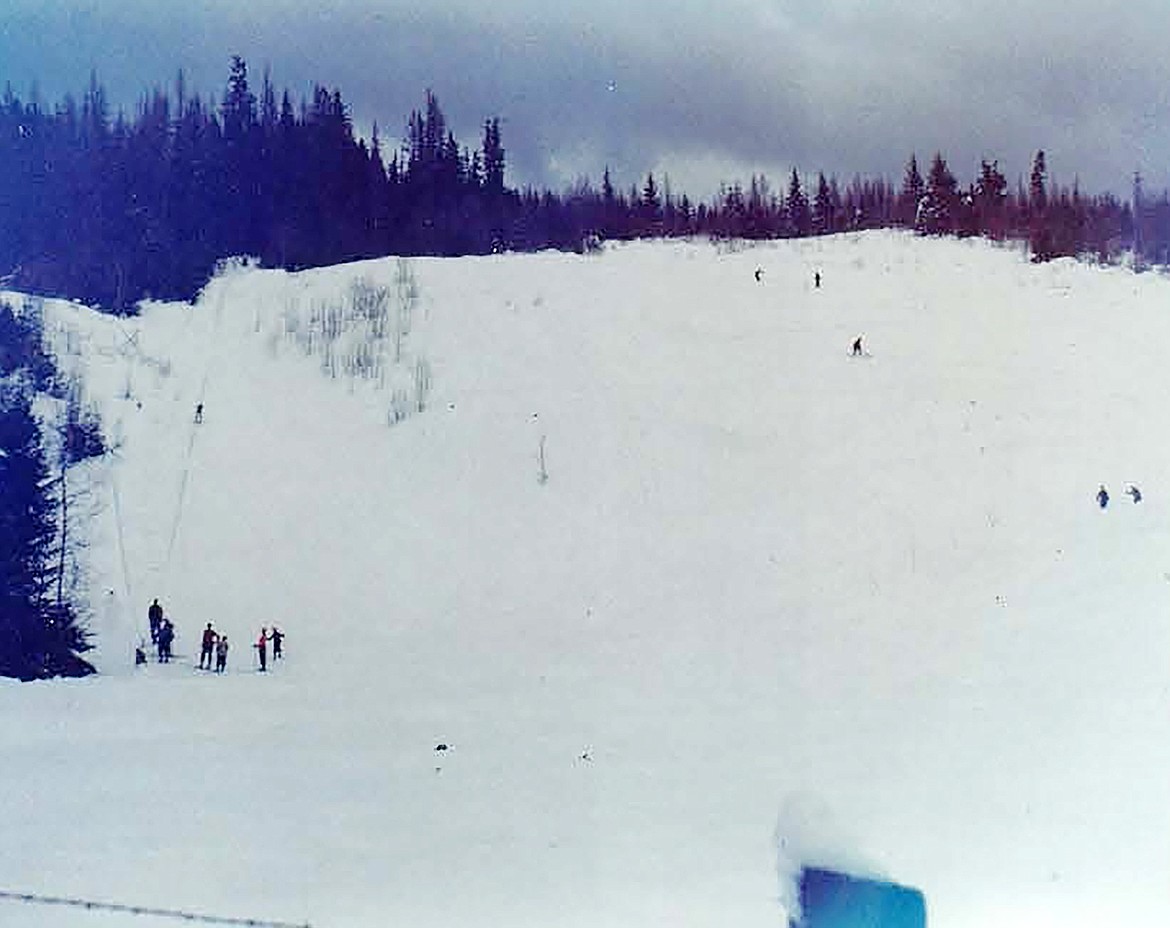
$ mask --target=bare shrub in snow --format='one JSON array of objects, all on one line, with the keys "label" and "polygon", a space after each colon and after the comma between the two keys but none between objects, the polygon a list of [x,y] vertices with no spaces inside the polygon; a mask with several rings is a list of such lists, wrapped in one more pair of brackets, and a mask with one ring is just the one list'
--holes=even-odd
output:
[{"label": "bare shrub in snow", "polygon": [[412,265],[405,259],[399,259],[396,272],[395,285],[397,310],[395,320],[394,336],[395,350],[395,363],[401,363],[403,343],[411,330],[413,312],[418,300],[419,292]]},{"label": "bare shrub in snow", "polygon": [[407,393],[404,389],[395,389],[392,394],[390,407],[387,414],[387,421],[389,425],[394,425],[402,421],[408,416],[410,407],[409,400]]},{"label": "bare shrub in snow", "polygon": [[418,412],[424,411],[432,383],[432,377],[430,363],[424,358],[417,358],[414,370],[415,407]]}]

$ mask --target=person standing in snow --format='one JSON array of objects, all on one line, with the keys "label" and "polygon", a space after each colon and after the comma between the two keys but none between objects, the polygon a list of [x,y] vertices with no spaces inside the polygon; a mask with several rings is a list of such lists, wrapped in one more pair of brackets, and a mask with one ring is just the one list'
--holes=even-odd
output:
[{"label": "person standing in snow", "polygon": [[194,422],[199,425],[203,420],[203,405],[201,401],[195,406]]},{"label": "person standing in snow", "polygon": [[763,271],[762,267],[758,267],[755,269],[754,276],[756,283],[762,282]]},{"label": "person standing in snow", "polygon": [[814,274],[814,288],[818,290],[821,286],[821,281],[822,279],[820,271],[816,271]]},{"label": "person standing in snow", "polygon": [[267,643],[269,639],[268,633],[266,627],[262,627],[260,634],[254,646],[257,650],[259,662],[259,671],[266,671],[267,659]]},{"label": "person standing in snow", "polygon": [[229,648],[228,640],[226,635],[220,635],[215,647],[216,653],[216,660],[215,673],[223,673],[226,669],[226,664]]},{"label": "person standing in snow", "polygon": [[164,618],[159,629],[158,642],[158,659],[160,663],[169,663],[172,655],[173,642],[175,634],[173,625],[169,619]]},{"label": "person standing in snow", "polygon": [[218,636],[213,629],[212,623],[208,622],[202,634],[199,668],[211,670],[212,664],[212,659],[216,643]]},{"label": "person standing in snow", "polygon": [[852,344],[851,352],[852,356],[859,356],[863,355],[863,343],[862,345],[863,336],[859,334]]},{"label": "person standing in snow", "polygon": [[1096,495],[1096,499],[1100,508],[1104,510],[1107,506],[1109,501],[1109,495],[1104,484],[1101,484]]},{"label": "person standing in snow", "polygon": [[163,618],[163,610],[156,597],[148,609],[148,618],[152,643],[157,645],[158,639],[159,631]]},{"label": "person standing in snow", "polygon": [[283,655],[282,650],[282,645],[284,634],[274,625],[269,635],[272,645],[272,656],[274,661],[282,659]]},{"label": "person standing in snow", "polygon": [[1140,502],[1142,498],[1142,494],[1136,485],[1130,484],[1127,488],[1126,493],[1131,496],[1132,499],[1135,504]]}]

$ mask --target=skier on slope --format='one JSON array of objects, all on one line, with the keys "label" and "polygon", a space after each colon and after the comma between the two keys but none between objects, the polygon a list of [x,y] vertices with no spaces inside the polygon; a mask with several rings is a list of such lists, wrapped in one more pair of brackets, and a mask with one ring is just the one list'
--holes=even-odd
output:
[{"label": "skier on slope", "polygon": [[213,629],[212,623],[208,622],[202,634],[199,668],[211,670],[212,666],[212,659],[216,643],[218,636]]},{"label": "skier on slope", "polygon": [[1109,495],[1104,484],[1101,484],[1096,495],[1096,499],[1100,508],[1104,510],[1107,506],[1109,501]]},{"label": "skier on slope", "polygon": [[266,627],[262,627],[260,634],[254,646],[257,650],[260,671],[266,671],[267,663],[267,644],[269,637]]},{"label": "skier on slope", "polygon": [[272,655],[274,662],[283,658],[282,647],[284,633],[280,631],[278,627],[273,626],[269,636],[272,643]]},{"label": "skier on slope", "polygon": [[1142,499],[1142,495],[1139,489],[1136,485],[1130,484],[1127,488],[1126,493],[1131,496],[1134,503],[1139,503]]},{"label": "skier on slope", "polygon": [[148,609],[148,618],[152,643],[157,644],[159,631],[163,618],[163,610],[156,597]]},{"label": "skier on slope", "polygon": [[174,627],[172,623],[169,619],[164,618],[159,629],[158,642],[158,659],[160,663],[169,663],[172,655],[173,640],[175,636]]},{"label": "skier on slope", "polygon": [[220,635],[216,645],[216,662],[215,673],[223,673],[226,669],[226,664],[229,648],[228,639],[226,635]]},{"label": "skier on slope", "polygon": [[851,351],[851,356],[862,356],[864,352],[863,345],[863,335],[859,334],[852,344]]},{"label": "skier on slope", "polygon": [[194,422],[199,425],[203,420],[203,403],[201,402],[195,406]]}]

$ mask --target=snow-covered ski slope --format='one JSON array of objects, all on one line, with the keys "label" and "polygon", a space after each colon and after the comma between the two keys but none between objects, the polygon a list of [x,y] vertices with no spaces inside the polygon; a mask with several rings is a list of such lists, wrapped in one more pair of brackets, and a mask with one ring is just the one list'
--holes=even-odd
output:
[{"label": "snow-covered ski slope", "polygon": [[[931,928],[1166,928],[1170,917],[1170,281],[1065,262],[1035,267],[1010,248],[880,233],[719,250],[704,242],[618,244],[595,256],[549,254],[369,262],[296,274],[239,268],[215,279],[195,306],[153,305],[125,321],[50,303],[51,336],[102,412],[115,452],[74,480],[92,480],[89,564],[102,675],[88,680],[2,685],[0,888],[341,928],[376,926],[639,928],[782,926],[796,863],[835,864],[923,889]],[[381,343],[384,377],[323,376],[321,355],[306,353],[313,317],[347,301],[354,279],[390,288],[390,316],[414,306],[397,365],[392,338]],[[130,651],[156,595],[177,623],[179,664],[133,669]],[[147,925],[149,918],[0,903],[0,923],[18,928]],[[210,620],[233,644],[225,678],[193,670],[198,631]],[[287,634],[287,660],[261,676],[248,643],[275,621]],[[418,371],[431,374],[423,412],[415,404]],[[341,334],[337,355],[357,356],[357,335]],[[862,331],[870,356],[852,359],[847,349]],[[1105,511],[1093,499],[1100,482],[1113,494]],[[1145,493],[1136,506],[1122,491],[1131,480]],[[387,425],[395,391],[403,420]]]}]

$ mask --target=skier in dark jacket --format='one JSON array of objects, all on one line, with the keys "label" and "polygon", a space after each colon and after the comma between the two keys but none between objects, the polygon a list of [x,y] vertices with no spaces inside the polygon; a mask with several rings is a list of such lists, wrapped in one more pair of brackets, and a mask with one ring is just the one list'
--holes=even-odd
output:
[{"label": "skier in dark jacket", "polygon": [[214,650],[218,636],[209,621],[202,634],[200,660],[199,665],[200,669],[211,669]]},{"label": "skier in dark jacket", "polygon": [[274,661],[282,659],[283,655],[282,650],[282,645],[284,634],[274,625],[269,635],[272,645],[272,656]]},{"label": "skier in dark jacket", "polygon": [[221,673],[226,671],[226,664],[229,648],[228,639],[226,635],[220,635],[216,645],[216,662],[215,673]]},{"label": "skier in dark jacket", "polygon": [[1109,495],[1104,484],[1101,484],[1096,495],[1096,499],[1099,506],[1103,509],[1107,507],[1109,500]]},{"label": "skier in dark jacket", "polygon": [[1142,495],[1140,491],[1135,485],[1131,484],[1127,487],[1126,493],[1131,496],[1134,503],[1139,503],[1142,499]]},{"label": "skier in dark jacket", "polygon": [[160,663],[169,663],[171,658],[173,642],[175,634],[173,625],[170,620],[164,618],[159,629],[158,642],[158,658]]},{"label": "skier in dark jacket", "polygon": [[147,611],[152,643],[157,644],[159,631],[163,618],[163,611],[156,597]]},{"label": "skier in dark jacket", "polygon": [[852,344],[851,353],[854,356],[860,356],[864,354],[863,345],[863,336],[859,334]]}]

